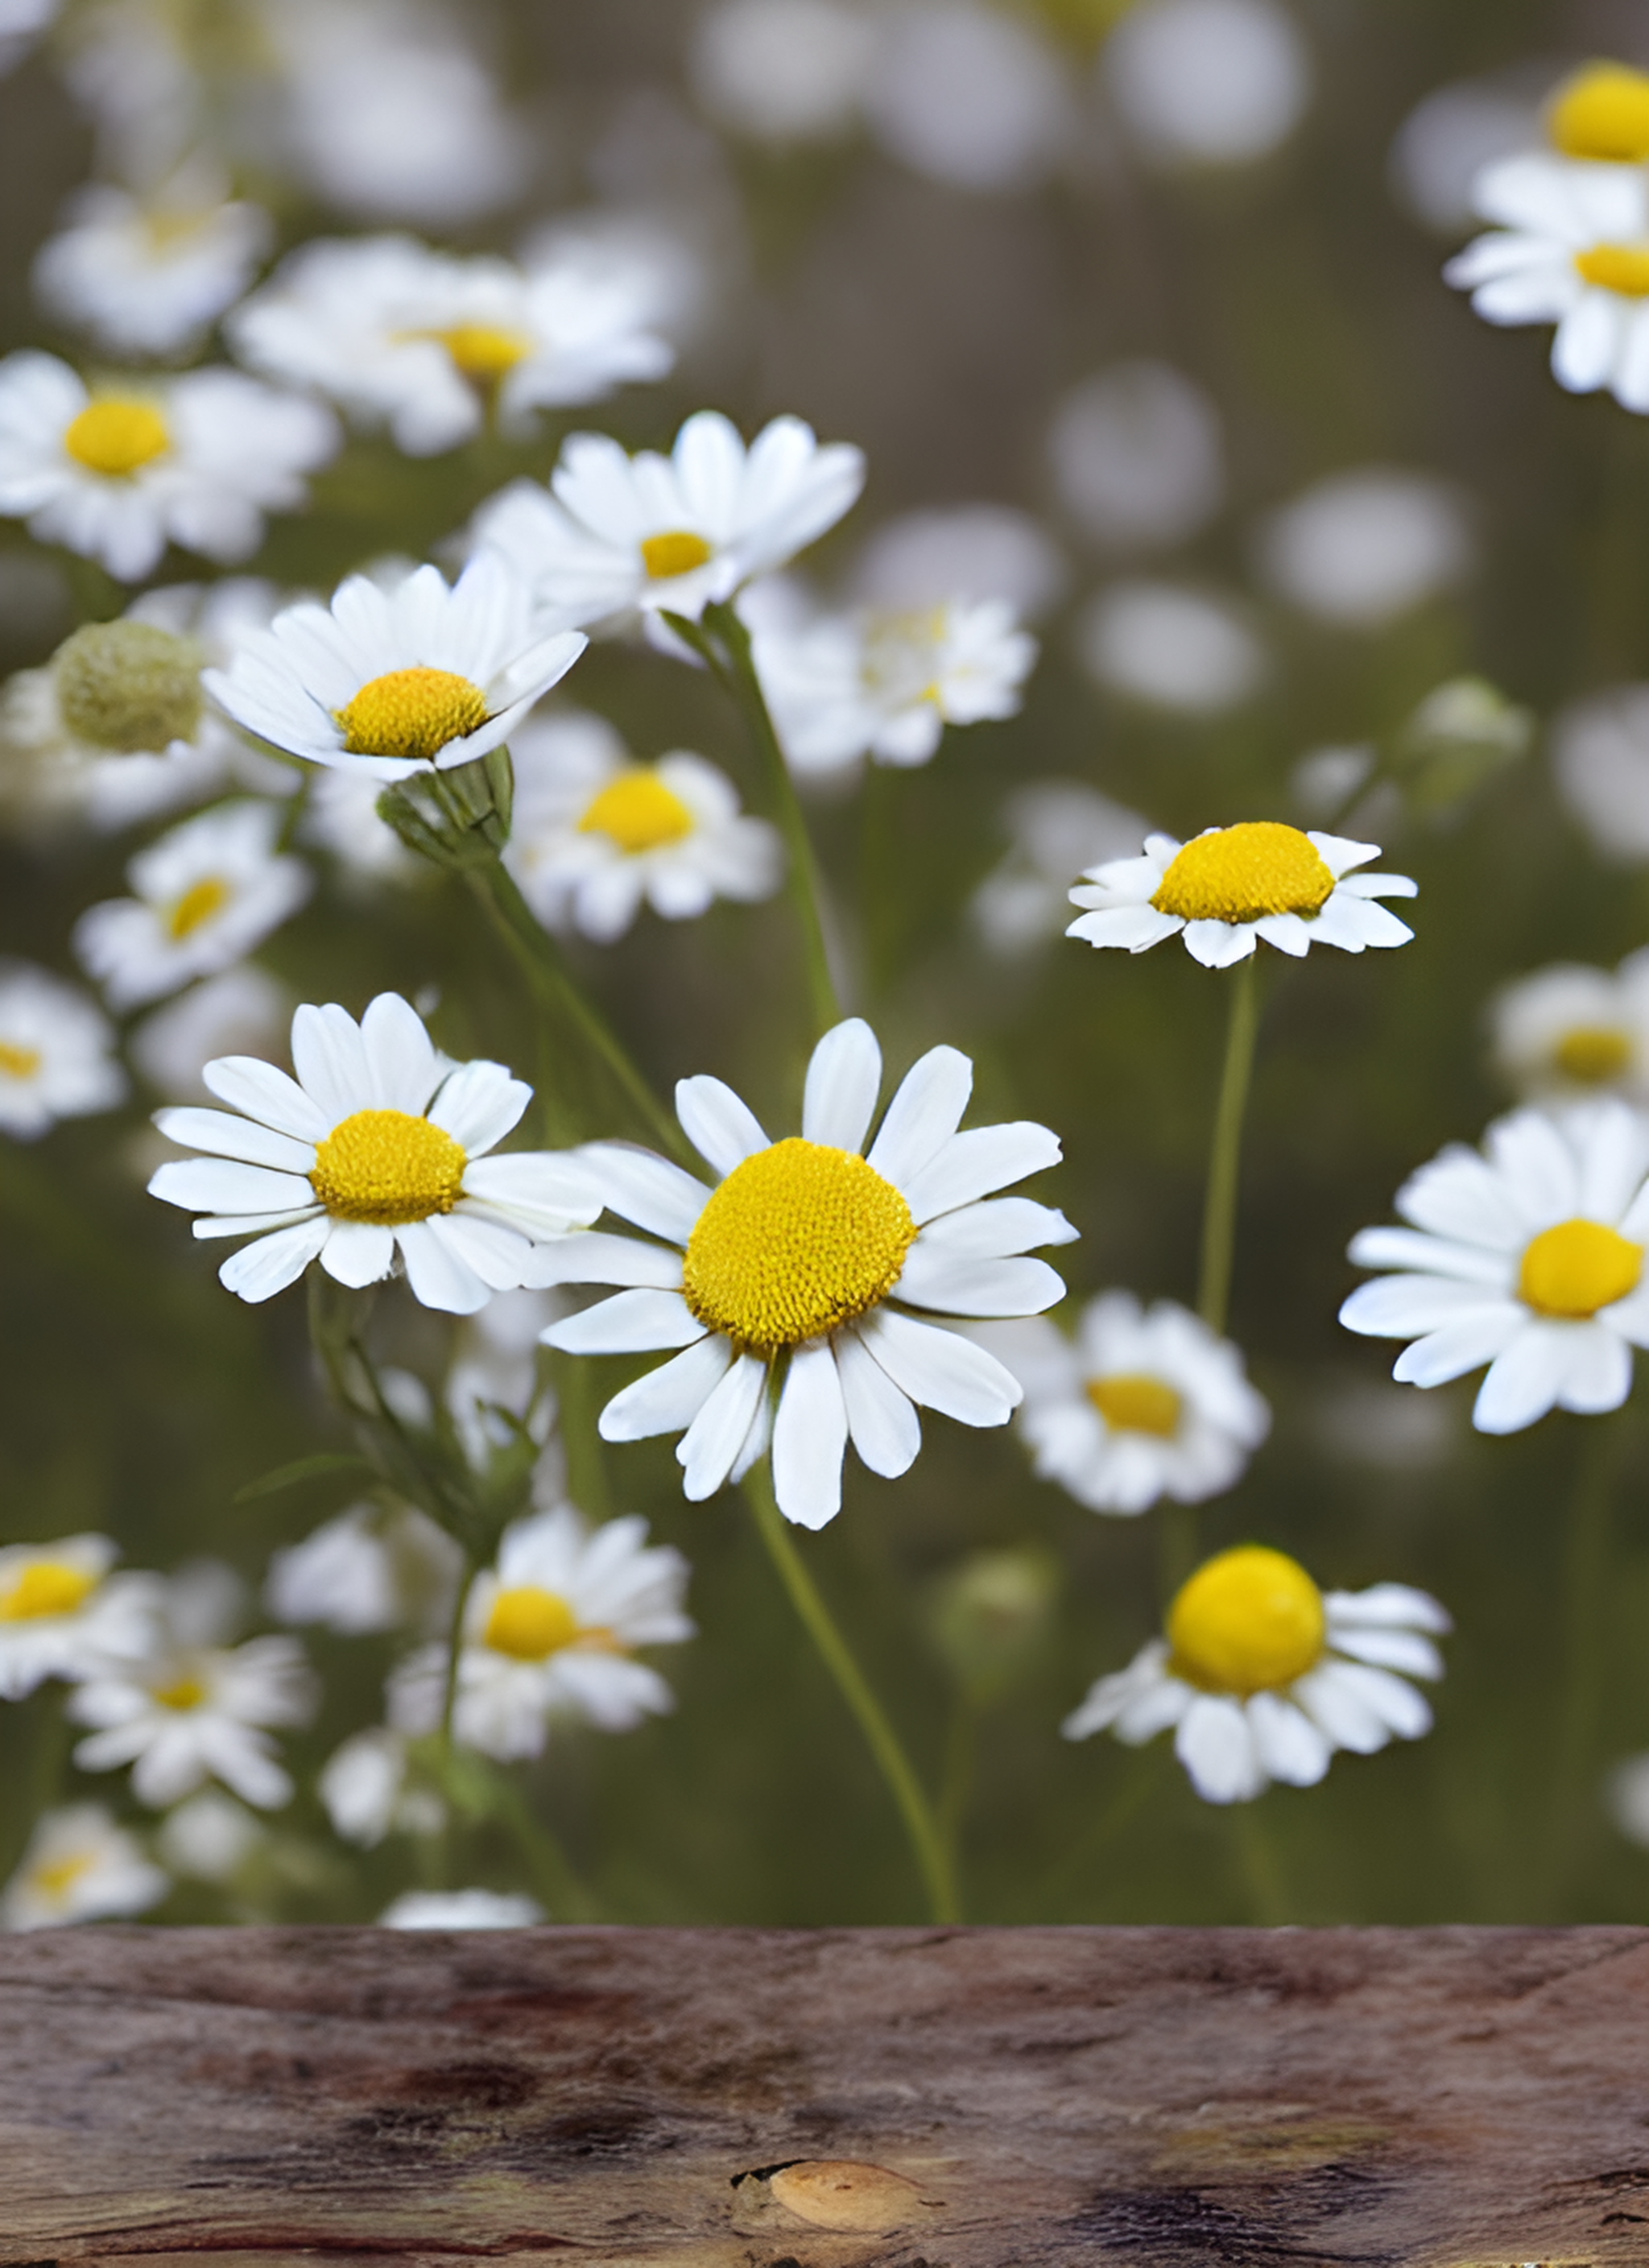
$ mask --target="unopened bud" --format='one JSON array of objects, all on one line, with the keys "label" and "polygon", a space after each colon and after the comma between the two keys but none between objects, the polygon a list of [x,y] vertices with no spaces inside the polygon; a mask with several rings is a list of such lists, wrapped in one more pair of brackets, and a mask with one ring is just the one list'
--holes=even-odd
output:
[{"label": "unopened bud", "polygon": [[79,741],[120,754],[161,753],[174,741],[191,740],[199,725],[204,703],[199,675],[206,656],[194,641],[143,622],[128,620],[82,626],[60,647],[52,665],[59,710],[66,727]]},{"label": "unopened bud", "polygon": [[1496,774],[1526,755],[1533,743],[1535,727],[1532,712],[1511,702],[1495,685],[1477,677],[1462,677],[1445,682],[1423,700],[1399,733],[1393,749],[1393,769],[1411,804],[1421,813],[1438,818],[1455,812]]},{"label": "unopened bud", "polygon": [[1034,1547],[977,1551],[939,1580],[931,1594],[929,1624],[931,1641],[961,1685],[977,1698],[990,1697],[1013,1683],[1029,1667],[1049,1627],[1058,1582],[1058,1568],[1050,1555]]}]

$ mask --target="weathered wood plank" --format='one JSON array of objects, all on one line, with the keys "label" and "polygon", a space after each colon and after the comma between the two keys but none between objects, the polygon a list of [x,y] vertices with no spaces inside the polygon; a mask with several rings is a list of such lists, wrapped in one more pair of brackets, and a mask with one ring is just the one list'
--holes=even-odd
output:
[{"label": "weathered wood plank", "polygon": [[[360,1931],[68,1932],[0,1943],[0,2264],[214,2262],[217,2268],[288,2268],[288,2263],[621,2263],[641,2268],[1214,2268],[1224,2262],[1503,2268],[1526,2263],[1649,2264],[1649,1931],[1600,1929],[1309,1932],[1063,1930],[797,1933],[560,1930],[436,1938]],[[902,2178],[804,2165],[814,2160],[861,2161]]]}]

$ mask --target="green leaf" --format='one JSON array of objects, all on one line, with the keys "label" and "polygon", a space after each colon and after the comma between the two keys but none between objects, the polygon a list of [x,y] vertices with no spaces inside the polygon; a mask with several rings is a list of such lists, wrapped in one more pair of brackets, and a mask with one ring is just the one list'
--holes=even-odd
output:
[{"label": "green leaf", "polygon": [[298,1484],[308,1479],[342,1471],[372,1471],[372,1468],[365,1458],[352,1454],[326,1452],[315,1454],[271,1471],[238,1490],[231,1501],[238,1506]]}]

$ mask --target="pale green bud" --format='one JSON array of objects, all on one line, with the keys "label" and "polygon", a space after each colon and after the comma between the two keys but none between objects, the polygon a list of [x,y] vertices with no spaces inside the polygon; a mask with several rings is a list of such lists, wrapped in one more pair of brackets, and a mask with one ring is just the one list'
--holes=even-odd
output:
[{"label": "pale green bud", "polygon": [[58,708],[65,725],[77,740],[116,753],[163,752],[171,742],[192,739],[204,708],[199,675],[206,656],[194,641],[137,620],[82,626],[59,649],[53,664]]}]

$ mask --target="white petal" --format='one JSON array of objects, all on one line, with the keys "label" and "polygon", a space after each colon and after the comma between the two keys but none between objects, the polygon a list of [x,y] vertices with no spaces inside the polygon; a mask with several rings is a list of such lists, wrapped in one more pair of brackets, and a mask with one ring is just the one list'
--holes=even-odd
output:
[{"label": "white petal", "polygon": [[257,1057],[229,1057],[211,1060],[203,1068],[201,1078],[210,1093],[247,1116],[313,1145],[326,1137],[334,1123],[289,1075]]},{"label": "white petal", "polygon": [[1341,1629],[1410,1627],[1441,1635],[1453,1630],[1452,1618],[1435,1598],[1412,1587],[1388,1581],[1356,1593],[1331,1592],[1323,1596],[1329,1636],[1336,1643]]},{"label": "white petal", "polygon": [[165,1109],[155,1114],[155,1123],[166,1138],[182,1146],[306,1177],[315,1162],[315,1145],[247,1118],[193,1107]]},{"label": "white petal", "polygon": [[618,1143],[586,1145],[573,1154],[588,1170],[607,1207],[641,1227],[685,1247],[710,1196],[710,1189],[666,1160],[644,1149]]},{"label": "white petal", "polygon": [[917,1245],[910,1249],[894,1295],[900,1302],[936,1312],[971,1317],[1012,1317],[1040,1314],[1056,1304],[1065,1295],[1064,1280],[1046,1263],[1031,1256],[975,1260]]},{"label": "white petal", "polygon": [[732,1362],[732,1344],[720,1334],[705,1334],[693,1345],[619,1392],[602,1410],[598,1429],[602,1439],[611,1441],[629,1441],[684,1430],[689,1426]]},{"label": "white petal", "polygon": [[792,1355],[774,1422],[771,1453],[775,1491],[780,1511],[791,1521],[813,1530],[826,1525],[841,1509],[842,1467],[849,1430],[843,1390],[833,1351],[828,1340],[818,1340],[797,1349]]},{"label": "white petal", "polygon": [[463,1314],[476,1313],[491,1297],[491,1288],[459,1252],[435,1233],[433,1220],[409,1223],[395,1229],[395,1240],[404,1263],[409,1287],[420,1304],[438,1312]]},{"label": "white petal", "polygon": [[856,1452],[867,1469],[887,1478],[898,1478],[911,1466],[921,1447],[920,1421],[913,1403],[878,1363],[851,1328],[836,1335],[836,1353],[850,1432]]},{"label": "white petal", "polygon": [[575,1233],[539,1246],[534,1256],[529,1280],[537,1287],[587,1284],[679,1290],[682,1280],[683,1257],[678,1249],[631,1237],[603,1233]]},{"label": "white petal", "polygon": [[1490,1286],[1501,1294],[1510,1293],[1515,1273],[1511,1256],[1505,1251],[1445,1239],[1421,1231],[1388,1226],[1363,1229],[1351,1239],[1347,1256],[1357,1265],[1372,1268],[1389,1268],[1453,1278],[1463,1282]]},{"label": "white petal", "polygon": [[970,1426],[985,1427],[1005,1424],[1024,1395],[1018,1381],[993,1356],[955,1333],[883,1308],[875,1311],[858,1326],[860,1336],[884,1371],[913,1401]]},{"label": "white petal", "polygon": [[943,1252],[955,1257],[992,1258],[1017,1256],[1042,1245],[1062,1245],[1078,1241],[1079,1234],[1061,1211],[1025,1198],[1012,1197],[990,1200],[939,1216],[924,1226],[915,1248]]},{"label": "white petal", "polygon": [[882,1064],[880,1047],[869,1026],[861,1019],[851,1017],[828,1032],[814,1049],[806,1074],[802,1119],[802,1137],[808,1141],[851,1152],[861,1152],[880,1087]]},{"label": "white petal", "polygon": [[704,1326],[691,1313],[678,1292],[650,1288],[626,1290],[578,1314],[553,1323],[542,1335],[545,1344],[567,1352],[589,1353],[644,1351],[688,1346],[704,1334]]},{"label": "white petal", "polygon": [[532,1087],[514,1079],[504,1065],[481,1059],[461,1065],[446,1079],[426,1111],[430,1121],[449,1133],[472,1160],[480,1159],[516,1127],[532,1098]]},{"label": "white petal", "polygon": [[1558,1398],[1559,1406],[1579,1414],[1602,1414],[1621,1407],[1631,1388],[1632,1362],[1630,1346],[1600,1321],[1573,1327],[1570,1336],[1566,1372]]},{"label": "white petal", "polygon": [[1527,1311],[1509,1301],[1501,1306],[1482,1310],[1428,1333],[1404,1350],[1394,1366],[1393,1377],[1399,1381],[1429,1388],[1448,1382],[1499,1357],[1526,1326]]},{"label": "white petal", "polygon": [[1417,1631],[1395,1628],[1339,1629],[1331,1635],[1335,1650],[1358,1661],[1397,1671],[1411,1676],[1439,1678],[1444,1671],[1441,1657],[1432,1640]]},{"label": "white petal", "polygon": [[922,1170],[899,1182],[917,1225],[979,1199],[1001,1188],[1058,1163],[1062,1154],[1058,1138],[1048,1129],[1030,1121],[994,1125],[953,1135]]},{"label": "white petal", "polygon": [[770,1146],[769,1138],[742,1100],[721,1080],[705,1074],[679,1081],[674,1091],[677,1116],[693,1145],[721,1178],[728,1174],[750,1154]]},{"label": "white petal", "polygon": [[371,1101],[375,1107],[422,1116],[439,1077],[437,1057],[423,1021],[410,1004],[396,993],[379,994],[368,1005],[360,1022],[360,1038],[372,1083]]},{"label": "white petal", "polygon": [[292,1284],[324,1246],[331,1225],[325,1215],[320,1215],[260,1238],[227,1258],[217,1273],[224,1286],[251,1304],[261,1303]]},{"label": "white petal", "polygon": [[902,1189],[931,1161],[956,1130],[972,1091],[973,1070],[969,1059],[953,1049],[939,1046],[912,1065],[891,1101],[867,1161],[887,1180]]},{"label": "white petal", "polygon": [[358,1027],[340,1005],[330,1004],[322,1006],[302,1005],[294,1014],[291,1042],[295,1069],[302,1087],[325,1114],[329,1128],[372,1104],[373,1085]]},{"label": "white petal", "polygon": [[1229,967],[1251,955],[1256,948],[1255,928],[1248,924],[1232,924],[1216,920],[1198,920],[1187,923],[1183,938],[1188,953],[1203,965],[1216,969]]},{"label": "white petal", "polygon": [[156,1170],[149,1183],[150,1194],[185,1210],[218,1214],[254,1214],[309,1208],[316,1200],[308,1179],[222,1158],[198,1157],[166,1162]]},{"label": "white petal", "polygon": [[683,1492],[689,1501],[703,1501],[724,1485],[747,1437],[767,1385],[767,1366],[752,1354],[739,1356],[705,1401],[676,1449],[677,1458],[683,1467]]},{"label": "white petal", "polygon": [[1365,1336],[1417,1337],[1439,1328],[1508,1308],[1513,1304],[1480,1284],[1429,1276],[1397,1274],[1360,1285],[1343,1304],[1339,1318],[1344,1327]]},{"label": "white petal", "polygon": [[385,1279],[394,1266],[395,1241],[392,1229],[377,1224],[336,1220],[330,1223],[330,1231],[320,1255],[322,1267],[338,1284],[357,1288]]},{"label": "white petal", "polygon": [[1273,1692],[1259,1692],[1248,1704],[1248,1720],[1260,1760],[1270,1778],[1289,1785],[1303,1786],[1317,1784],[1326,1772],[1331,1754],[1330,1745],[1321,1731],[1292,1702]]},{"label": "white petal", "polygon": [[1528,1321],[1492,1362],[1479,1391],[1473,1412],[1473,1425],[1480,1431],[1501,1435],[1523,1429],[1545,1415],[1557,1403],[1568,1369],[1568,1351],[1562,1334],[1572,1326]]},{"label": "white petal", "polygon": [[1175,1736],[1175,1750],[1198,1794],[1209,1802],[1223,1803],[1251,1799],[1265,1786],[1266,1779],[1246,1713],[1240,1704],[1227,1697],[1199,1694],[1181,1719]]}]

